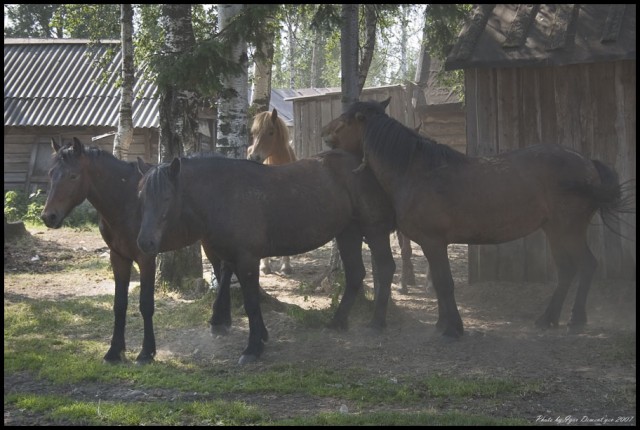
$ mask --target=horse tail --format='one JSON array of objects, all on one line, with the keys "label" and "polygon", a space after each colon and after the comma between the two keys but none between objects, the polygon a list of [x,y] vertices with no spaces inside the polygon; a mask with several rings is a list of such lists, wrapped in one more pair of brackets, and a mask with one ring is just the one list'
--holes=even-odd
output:
[{"label": "horse tail", "polygon": [[619,214],[628,213],[635,213],[632,199],[634,193],[627,192],[631,187],[631,182],[620,183],[618,175],[614,170],[598,160],[591,160],[597,171],[600,177],[601,183],[592,187],[591,194],[600,212],[604,225],[617,235],[623,236],[615,226],[621,222],[629,224],[621,218]]}]

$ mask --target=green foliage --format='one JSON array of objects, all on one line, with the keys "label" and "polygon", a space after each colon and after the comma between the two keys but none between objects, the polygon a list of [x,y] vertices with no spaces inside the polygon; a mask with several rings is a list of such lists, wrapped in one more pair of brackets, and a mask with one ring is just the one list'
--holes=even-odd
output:
[{"label": "green foliage", "polygon": [[5,27],[5,37],[70,38],[84,38],[91,39],[120,38],[120,4],[14,4],[5,6],[5,12],[10,21],[11,25]]},{"label": "green foliage", "polygon": [[[43,225],[40,216],[45,205],[46,201],[46,193],[39,189],[37,191],[28,195],[21,191],[7,191],[4,196],[4,214],[10,222],[22,221],[36,225]],[[65,220],[64,225],[68,227],[82,228],[88,226],[97,225],[98,218],[96,211],[90,203],[85,201],[71,212]]]},{"label": "green foliage", "polygon": [[63,29],[58,29],[52,28],[51,21],[54,14],[60,5],[54,4],[4,4],[5,18],[4,37],[16,37],[20,38],[29,37],[41,37],[39,38],[53,37],[57,34],[61,33]]},{"label": "green foliage", "polygon": [[29,195],[21,191],[6,191],[4,198],[4,214],[10,222],[22,221],[34,224],[42,224],[40,216],[46,200],[46,197],[42,191],[38,189],[36,192]]},{"label": "green foliage", "polygon": [[[430,4],[426,11],[426,39],[423,43],[427,44],[430,54],[444,62],[460,31],[466,19],[472,8],[472,4]],[[441,85],[446,88],[451,88],[458,96],[462,100],[464,100],[464,70],[446,71],[442,70],[438,73],[436,78]]]},{"label": "green foliage", "polygon": [[120,19],[121,13],[119,4],[64,4],[59,7],[54,14],[52,21],[52,25],[64,29],[64,36],[74,38],[86,38],[94,40],[101,39],[120,39]]}]

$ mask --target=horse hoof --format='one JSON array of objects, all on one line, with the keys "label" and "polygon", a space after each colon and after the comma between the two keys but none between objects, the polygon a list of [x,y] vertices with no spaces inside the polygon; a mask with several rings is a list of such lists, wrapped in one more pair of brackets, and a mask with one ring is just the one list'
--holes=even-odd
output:
[{"label": "horse hoof", "polygon": [[225,336],[229,334],[230,332],[231,326],[226,324],[221,324],[213,325],[212,323],[211,328],[211,334],[214,338],[215,337],[219,335]]},{"label": "horse hoof", "polygon": [[141,354],[136,358],[135,363],[137,365],[146,365],[154,362],[154,359],[155,353],[151,354]]},{"label": "horse hoof", "polygon": [[110,350],[103,358],[103,363],[106,364],[119,364],[125,362],[126,360],[125,352],[123,351],[117,354],[113,353]]},{"label": "horse hoof", "polygon": [[258,360],[258,358],[256,355],[250,354],[243,354],[240,358],[238,362],[238,365],[243,365],[254,362]]},{"label": "horse hoof", "polygon": [[463,331],[459,328],[457,329],[452,326],[448,326],[442,331],[441,335],[443,339],[447,343],[454,340],[458,340],[463,335]]},{"label": "horse hoof", "polygon": [[458,335],[452,335],[444,333],[442,333],[441,336],[442,341],[446,344],[451,344],[456,342],[460,340],[460,336]]},{"label": "horse hoof", "polygon": [[327,324],[327,328],[338,331],[347,331],[348,329],[348,324],[346,321],[342,321],[337,319],[333,319]]},{"label": "horse hoof", "polygon": [[367,326],[373,333],[377,335],[382,334],[386,326],[386,322],[372,321],[367,324]]},{"label": "horse hoof", "polygon": [[544,330],[556,328],[558,327],[558,323],[556,321],[555,323],[551,321],[547,318],[546,317],[542,317],[537,320],[536,319],[535,325],[540,329]]},{"label": "horse hoof", "polygon": [[585,328],[585,324],[576,323],[572,323],[570,322],[567,326],[567,330],[568,334],[573,335],[583,334]]}]

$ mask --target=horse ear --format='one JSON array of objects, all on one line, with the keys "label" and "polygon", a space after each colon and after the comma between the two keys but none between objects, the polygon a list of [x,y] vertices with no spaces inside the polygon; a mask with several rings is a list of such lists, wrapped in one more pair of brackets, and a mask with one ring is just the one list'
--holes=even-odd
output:
[{"label": "horse ear", "polygon": [[387,109],[385,108],[389,105],[391,98],[391,96],[389,96],[389,97],[381,102],[380,103],[383,107],[383,108]]},{"label": "horse ear", "polygon": [[181,163],[179,158],[175,157],[172,161],[169,168],[169,175],[171,179],[177,179],[178,176],[180,172]]},{"label": "horse ear", "polygon": [[82,154],[84,149],[82,144],[75,136],[73,139],[73,148],[75,155],[80,155]]},{"label": "horse ear", "polygon": [[59,152],[59,151],[61,147],[55,140],[54,138],[51,138],[51,144],[52,148],[56,153]]},{"label": "horse ear", "polygon": [[143,175],[152,167],[150,166],[152,165],[148,164],[138,156],[137,159],[137,167],[139,172]]},{"label": "horse ear", "polygon": [[271,120],[275,123],[278,117],[278,114],[276,108],[273,108],[271,115]]}]

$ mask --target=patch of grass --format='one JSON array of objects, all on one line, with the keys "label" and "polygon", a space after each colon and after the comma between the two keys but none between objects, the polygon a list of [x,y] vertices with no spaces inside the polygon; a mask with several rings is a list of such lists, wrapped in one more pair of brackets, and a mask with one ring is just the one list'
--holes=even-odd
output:
[{"label": "patch of grass", "polygon": [[156,300],[155,308],[157,312],[154,316],[154,323],[166,328],[174,329],[181,328],[200,326],[211,317],[211,308],[212,304],[215,299],[215,292],[209,291],[200,298],[186,303],[179,303],[169,300]]},{"label": "patch of grass", "polygon": [[530,423],[524,420],[484,417],[451,412],[440,414],[436,411],[432,412],[377,412],[365,414],[324,413],[309,417],[299,417],[294,419],[278,421],[276,425],[308,426],[312,425],[335,426],[424,426],[476,426],[499,425],[526,425]]},{"label": "patch of grass", "polygon": [[636,336],[635,332],[630,332],[626,333],[620,334],[614,338],[613,346],[608,352],[612,360],[619,362],[622,364],[629,364],[636,363],[637,356],[636,341]]},{"label": "patch of grass", "polygon": [[41,414],[54,421],[70,422],[76,425],[243,425],[284,425],[288,426],[331,425],[526,425],[526,421],[517,419],[495,418],[452,412],[441,414],[436,411],[420,412],[327,413],[281,420],[272,420],[266,412],[241,402],[211,401],[198,401],[188,402],[180,401],[170,402],[158,400],[150,402],[79,401],[63,396],[58,396],[27,394],[11,394],[5,400],[5,405],[11,405],[19,409]]},{"label": "patch of grass", "polygon": [[288,305],[286,311],[287,315],[293,318],[296,322],[305,327],[310,328],[321,328],[326,326],[330,320],[333,310],[331,309],[305,309],[295,305]]},{"label": "patch of grass", "polygon": [[123,425],[127,426],[154,425],[247,425],[263,423],[269,420],[267,416],[256,408],[240,402],[210,401],[178,402],[170,402],[157,400],[152,402],[79,401],[63,396],[42,396],[31,394],[14,394],[5,399],[5,404],[11,404],[18,408],[43,414],[54,421],[70,421],[76,425]]},{"label": "patch of grass", "polygon": [[[198,393],[203,396],[224,396],[229,394],[288,395],[314,396],[348,401],[357,408],[374,408],[380,405],[420,408],[426,403],[445,400],[455,407],[471,399],[504,399],[538,392],[541,385],[534,381],[516,381],[486,378],[462,378],[439,375],[430,375],[420,378],[399,375],[396,381],[380,375],[373,375],[361,368],[332,368],[331,363],[312,367],[294,364],[277,364],[256,369],[250,366],[221,368],[181,359],[171,359],[145,366],[137,366],[131,363],[113,366],[103,365],[102,358],[109,346],[113,317],[111,296],[85,297],[62,301],[24,299],[5,295],[4,324],[4,354],[5,374],[25,371],[58,385],[85,383],[165,389],[186,393]],[[13,402],[21,408],[44,411],[51,420],[68,420],[78,424],[142,425],[213,424],[237,425],[248,424],[273,424],[265,414],[242,404],[198,401],[181,403],[147,402],[80,402],[55,396],[38,396],[18,393]],[[411,414],[387,412],[376,414],[324,414],[282,423],[286,425],[331,424],[341,425],[381,424],[479,424],[512,423],[456,414],[420,413]],[[167,297],[156,298],[156,329],[190,327],[203,323],[209,316],[213,293],[208,293],[199,300],[180,302]],[[290,315],[304,326],[324,323],[331,311],[307,311],[290,306]],[[142,321],[137,310],[139,286],[130,295],[129,311],[127,315],[127,331],[142,331]]]}]

